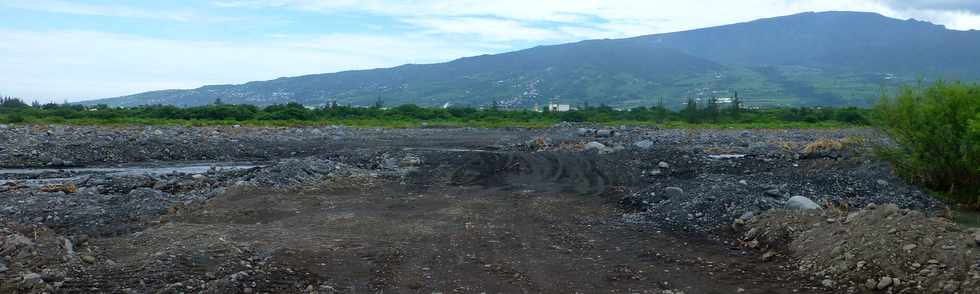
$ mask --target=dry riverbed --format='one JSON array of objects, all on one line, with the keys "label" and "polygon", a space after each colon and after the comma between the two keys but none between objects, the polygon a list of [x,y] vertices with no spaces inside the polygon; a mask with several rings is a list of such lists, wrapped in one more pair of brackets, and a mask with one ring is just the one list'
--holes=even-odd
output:
[{"label": "dry riverbed", "polygon": [[891,175],[888,166],[868,156],[867,146],[886,141],[871,130],[664,130],[645,128],[590,129],[586,126],[560,125],[550,129],[360,129],[340,127],[295,128],[7,126],[0,133],[0,292],[265,293],[464,292],[768,293],[829,293],[878,291],[900,293],[977,291],[976,244],[973,232],[939,218],[946,206]]}]

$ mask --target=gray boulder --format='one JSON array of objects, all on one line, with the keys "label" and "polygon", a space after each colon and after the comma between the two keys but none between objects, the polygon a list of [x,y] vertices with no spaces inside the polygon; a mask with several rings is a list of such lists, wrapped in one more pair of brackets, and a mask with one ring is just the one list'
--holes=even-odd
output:
[{"label": "gray boulder", "polygon": [[598,142],[592,141],[594,142],[590,142],[585,145],[584,148],[586,151],[591,150],[601,150],[607,148],[604,144]]},{"label": "gray boulder", "polygon": [[800,196],[794,196],[788,199],[785,205],[786,209],[801,210],[808,210],[821,209],[820,205],[810,199],[806,197]]}]

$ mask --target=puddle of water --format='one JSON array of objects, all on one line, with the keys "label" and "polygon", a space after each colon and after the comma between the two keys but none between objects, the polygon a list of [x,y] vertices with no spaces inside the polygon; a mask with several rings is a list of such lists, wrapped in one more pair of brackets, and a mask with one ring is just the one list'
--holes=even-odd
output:
[{"label": "puddle of water", "polygon": [[29,185],[43,185],[59,183],[70,181],[76,181],[93,174],[103,174],[115,176],[136,175],[145,175],[156,176],[170,174],[196,174],[205,173],[213,168],[220,171],[229,171],[244,170],[262,166],[264,165],[235,163],[203,163],[201,164],[194,164],[163,166],[138,166],[116,167],[94,168],[64,168],[60,169],[44,168],[34,168],[0,169],[0,175],[33,175],[56,174],[60,175],[69,174],[77,174],[77,176],[67,177],[47,178],[20,180],[0,180],[0,184],[4,184],[10,182],[20,182]]},{"label": "puddle of water", "polygon": [[746,157],[748,155],[740,154],[720,154],[716,155],[708,155],[709,158],[716,159],[737,159]]},{"label": "puddle of water", "polygon": [[449,148],[403,148],[402,151],[427,151],[450,152],[494,152],[492,151],[476,149]]},{"label": "puddle of water", "polygon": [[261,166],[262,165],[247,164],[219,163],[217,164],[200,164],[169,166],[159,166],[147,167],[143,166],[121,167],[93,168],[62,168],[58,169],[48,168],[29,168],[7,169],[0,169],[0,175],[30,175],[50,173],[78,173],[82,174],[101,173],[116,175],[142,174],[157,175],[175,173],[203,173],[209,171],[212,167],[221,170],[239,170],[248,169]]}]

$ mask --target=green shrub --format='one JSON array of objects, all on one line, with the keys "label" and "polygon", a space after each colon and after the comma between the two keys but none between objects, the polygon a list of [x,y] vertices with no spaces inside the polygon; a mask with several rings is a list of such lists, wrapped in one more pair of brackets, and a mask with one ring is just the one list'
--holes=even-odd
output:
[{"label": "green shrub", "polygon": [[26,118],[22,115],[18,113],[11,113],[13,114],[9,114],[5,117],[4,122],[9,123],[22,123],[26,122]]},{"label": "green shrub", "polygon": [[875,108],[875,122],[896,144],[882,147],[880,154],[892,162],[897,172],[912,182],[942,193],[951,199],[966,204],[980,204],[980,168],[980,116],[980,86],[958,83],[938,82],[925,88],[904,87],[893,97],[883,96]]}]

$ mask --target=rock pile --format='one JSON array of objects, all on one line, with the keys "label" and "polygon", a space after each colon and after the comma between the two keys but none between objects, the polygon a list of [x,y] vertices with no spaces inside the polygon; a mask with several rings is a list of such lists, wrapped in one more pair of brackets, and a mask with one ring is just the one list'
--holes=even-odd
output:
[{"label": "rock pile", "polygon": [[980,232],[974,229],[966,229],[945,219],[926,216],[917,211],[900,208],[890,205],[869,205],[865,208],[851,212],[832,210],[791,211],[787,210],[773,210],[751,218],[741,227],[743,244],[762,252],[773,250],[784,252],[798,260],[798,269],[831,288],[852,293],[862,293],[868,291],[886,291],[890,293],[980,293]]}]

